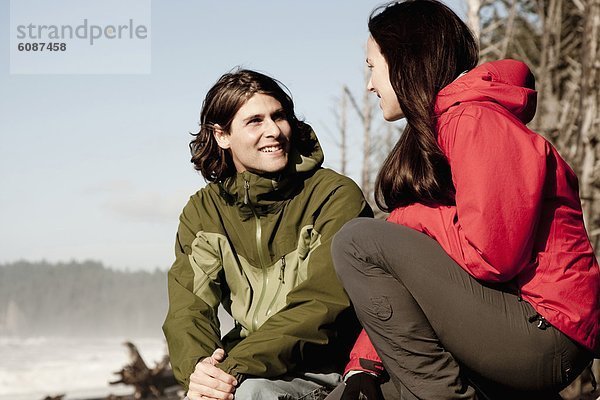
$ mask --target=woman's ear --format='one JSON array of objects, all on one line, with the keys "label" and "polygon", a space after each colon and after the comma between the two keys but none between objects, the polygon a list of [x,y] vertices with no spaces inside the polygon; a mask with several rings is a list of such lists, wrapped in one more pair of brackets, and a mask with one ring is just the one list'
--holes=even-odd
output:
[{"label": "woman's ear", "polygon": [[230,136],[224,131],[220,125],[216,124],[215,123],[213,134],[216,141],[219,147],[223,149],[229,149],[230,147]]}]

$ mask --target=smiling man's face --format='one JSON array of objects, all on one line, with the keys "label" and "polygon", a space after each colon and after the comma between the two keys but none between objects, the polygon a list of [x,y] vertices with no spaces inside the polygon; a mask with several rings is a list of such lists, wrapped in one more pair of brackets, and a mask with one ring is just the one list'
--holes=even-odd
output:
[{"label": "smiling man's face", "polygon": [[235,113],[229,132],[225,132],[218,128],[215,133],[215,137],[219,146],[224,149],[229,150],[237,172],[249,171],[260,175],[280,172],[287,166],[292,130],[284,110],[280,102],[267,94],[256,93]]}]

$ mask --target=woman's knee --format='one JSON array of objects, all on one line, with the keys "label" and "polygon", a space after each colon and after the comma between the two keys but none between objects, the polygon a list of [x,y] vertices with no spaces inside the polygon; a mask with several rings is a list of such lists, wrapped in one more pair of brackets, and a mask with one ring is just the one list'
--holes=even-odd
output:
[{"label": "woman's knee", "polygon": [[351,249],[363,244],[365,240],[372,236],[378,229],[374,226],[383,221],[376,220],[371,218],[362,217],[353,219],[344,224],[334,237],[332,247],[337,251]]},{"label": "woman's knee", "polygon": [[371,226],[375,220],[371,218],[355,218],[344,225],[336,234],[333,239],[331,249],[333,259],[335,268],[338,273],[351,265],[347,261],[349,257],[355,258],[363,252],[363,246],[365,238],[368,238],[371,230]]}]

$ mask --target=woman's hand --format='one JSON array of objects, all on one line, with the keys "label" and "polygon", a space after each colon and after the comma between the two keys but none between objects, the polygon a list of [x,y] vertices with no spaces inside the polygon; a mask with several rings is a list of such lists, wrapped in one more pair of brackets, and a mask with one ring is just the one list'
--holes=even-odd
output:
[{"label": "woman's hand", "polygon": [[381,391],[380,384],[378,377],[368,373],[361,372],[353,375],[346,379],[344,392],[342,394],[340,400],[357,400],[361,399],[372,400],[383,400],[383,395]]},{"label": "woman's hand", "polygon": [[190,377],[190,381],[189,390],[186,396],[191,400],[216,399],[233,399],[237,382],[235,378],[215,366],[225,359],[225,353],[223,349],[216,349],[211,356],[203,359],[196,365],[195,370]]}]

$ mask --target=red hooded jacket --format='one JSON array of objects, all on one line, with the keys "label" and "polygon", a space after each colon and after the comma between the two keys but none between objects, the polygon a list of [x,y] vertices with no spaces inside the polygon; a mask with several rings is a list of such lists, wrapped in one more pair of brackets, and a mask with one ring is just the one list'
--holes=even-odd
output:
[{"label": "red hooded jacket", "polygon": [[[524,300],[528,301],[548,322],[578,343],[598,355],[600,347],[600,270],[584,226],[576,175],[548,141],[525,126],[535,115],[536,101],[533,76],[525,64],[511,59],[483,64],[460,77],[440,91],[436,100],[437,140],[451,167],[453,183],[456,189],[456,206],[430,207],[417,203],[393,210],[387,221],[404,225],[426,234],[435,239],[458,264],[476,279],[487,282],[514,282]],[[356,343],[346,370],[361,370],[360,357],[379,361],[366,334],[362,334]]]}]

